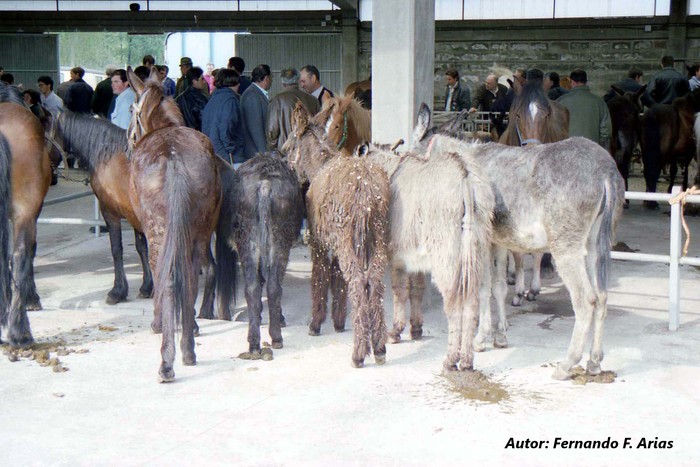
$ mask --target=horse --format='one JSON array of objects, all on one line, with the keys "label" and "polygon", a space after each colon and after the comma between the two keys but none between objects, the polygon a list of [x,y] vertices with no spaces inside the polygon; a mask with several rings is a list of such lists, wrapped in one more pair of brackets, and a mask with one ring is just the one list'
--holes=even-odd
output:
[{"label": "horse", "polygon": [[106,303],[112,305],[126,300],[128,295],[128,284],[124,268],[121,226],[121,219],[126,219],[133,228],[135,236],[135,245],[142,264],[143,278],[139,293],[141,298],[151,298],[153,291],[152,273],[148,263],[148,250],[143,228],[133,208],[129,193],[130,188],[129,183],[131,166],[127,158],[128,144],[126,130],[118,127],[107,120],[70,112],[63,112],[52,128],[52,139],[61,150],[76,157],[80,165],[87,167],[91,186],[95,195],[99,201],[101,212],[108,229],[114,266],[115,278],[113,287],[107,294]]},{"label": "horse", "polygon": [[[424,286],[424,273],[431,272],[431,277],[443,298],[443,308],[448,321],[448,351],[443,366],[446,371],[473,371],[473,342],[479,310],[479,291],[481,271],[489,264],[492,229],[492,214],[495,202],[488,178],[479,164],[462,158],[456,151],[428,148],[429,155],[408,153],[401,156],[375,146],[361,150],[369,158],[384,167],[391,179],[391,197],[389,220],[391,228],[390,257],[394,298],[394,325],[388,336],[392,342],[398,342],[405,325],[404,303],[411,298],[411,337],[416,340],[422,336],[422,323],[421,303]],[[423,189],[425,180],[441,180],[429,190]]]},{"label": "horse", "polygon": [[371,140],[371,113],[362,107],[360,103],[351,96],[330,98],[314,118],[315,123],[325,127],[328,140],[336,150],[347,156],[352,155],[355,149],[362,143]]},{"label": "horse", "polygon": [[493,238],[495,262],[489,260],[493,274],[485,274],[481,285],[479,330],[474,342],[475,350],[483,350],[488,339],[493,333],[489,298],[493,291],[499,310],[499,327],[494,336],[494,345],[501,347],[507,346],[505,300],[507,290],[505,269],[507,250],[518,252],[535,252],[550,251],[556,261],[559,274],[570,293],[576,320],[566,359],[558,365],[553,375],[555,379],[568,379],[571,375],[571,368],[580,361],[589,329],[593,325],[593,340],[586,372],[593,375],[600,373],[600,363],[603,357],[602,334],[607,308],[607,281],[610,265],[610,254],[614,233],[624,200],[624,181],[609,153],[591,141],[578,136],[554,143],[522,147],[508,147],[498,144],[483,144],[467,143],[450,138],[429,142],[439,137],[425,138],[429,133],[430,116],[428,111],[420,113],[415,138],[425,147],[448,150],[482,166],[490,179],[496,202],[493,213]]},{"label": "horse", "polygon": [[[670,165],[670,181],[668,190],[669,194],[672,189],[678,169],[679,164],[682,170],[682,183],[684,191],[688,185],[688,166],[695,155],[696,147],[694,128],[694,118],[696,113],[700,112],[700,90],[696,90],[676,99],[670,104],[657,104],[646,110],[641,119],[642,127],[641,140],[642,158],[647,192],[656,192],[656,186],[662,168]],[[658,203],[654,201],[645,201],[644,205],[650,209],[658,209]]]},{"label": "horse", "polygon": [[[2,203],[11,202],[10,208],[3,211],[12,222],[13,230],[13,245],[11,264],[11,292],[7,292],[1,283],[0,294],[12,294],[11,304],[7,295],[9,310],[5,306],[0,312],[0,328],[7,326],[9,343],[14,347],[30,347],[34,341],[26,311],[41,310],[42,306],[35,286],[33,261],[36,253],[36,223],[51,182],[52,174],[43,127],[37,117],[24,104],[22,95],[16,87],[0,83],[0,133],[4,141],[5,157],[9,157],[9,161],[3,169],[10,168],[10,178],[2,181],[5,185],[2,190],[9,190],[9,196],[3,198]],[[5,254],[10,254],[3,251],[0,255],[0,262]],[[6,266],[4,262],[0,270]]]},{"label": "horse", "polygon": [[385,170],[365,157],[348,156],[338,152],[327,140],[323,126],[310,121],[304,107],[298,103],[293,112],[292,125],[293,130],[283,149],[301,182],[308,180],[310,184],[307,196],[307,212],[310,234],[309,244],[312,258],[312,318],[309,328],[309,335],[317,336],[325,319],[328,287],[333,282],[336,293],[334,299],[333,316],[335,331],[344,331],[345,320],[346,282],[353,309],[354,344],[352,355],[352,365],[357,368],[363,367],[365,357],[373,350],[376,364],[384,364],[386,357],[386,332],[383,303],[384,286],[382,280],[387,261],[389,183]]},{"label": "horse", "polygon": [[[646,90],[647,85],[642,86],[637,92],[625,92],[613,84],[612,88],[616,95],[607,103],[610,114],[612,126],[612,136],[610,144],[610,151],[625,182],[625,189],[628,190],[628,182],[630,166],[632,155],[640,139],[640,115],[642,108],[640,99]],[[625,208],[629,208],[629,201],[625,200]]]},{"label": "horse", "polygon": [[229,305],[231,296],[236,287],[236,259],[221,242],[228,242],[229,248],[235,248],[240,256],[245,280],[245,292],[249,321],[248,343],[250,351],[241,355],[242,358],[259,359],[261,354],[260,341],[260,329],[262,306],[262,288],[266,282],[270,322],[269,330],[272,349],[279,349],[283,347],[281,328],[285,325],[281,304],[282,286],[291,248],[301,229],[303,206],[300,186],[295,174],[277,153],[259,154],[242,164],[235,172],[230,172],[231,182],[223,185],[232,189],[224,191],[219,224],[216,231],[217,241],[217,288],[219,295],[220,316],[230,317]]},{"label": "horse", "polygon": [[129,175],[130,199],[147,239],[149,250],[149,265],[154,272],[155,284],[153,329],[157,332],[162,330],[161,363],[158,374],[161,382],[169,382],[174,380],[175,330],[181,323],[182,331],[180,344],[184,365],[196,365],[194,336],[195,324],[194,305],[197,293],[199,268],[210,255],[210,241],[218,220],[222,193],[221,180],[212,145],[207,137],[198,131],[185,127],[182,115],[173,99],[164,95],[162,86],[155,70],[144,84],[129,66],[127,73],[129,82],[137,96],[132,108],[132,117],[128,130],[130,170]]},{"label": "horse", "polygon": [[348,85],[345,90],[344,96],[354,96],[358,94],[358,90],[360,94],[366,91],[371,91],[372,83],[371,78],[371,74],[368,79],[354,82]]}]

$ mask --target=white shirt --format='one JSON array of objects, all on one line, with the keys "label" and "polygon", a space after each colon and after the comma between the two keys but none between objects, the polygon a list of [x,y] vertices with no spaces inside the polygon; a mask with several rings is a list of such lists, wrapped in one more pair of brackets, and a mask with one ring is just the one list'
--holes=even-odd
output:
[{"label": "white shirt", "polygon": [[251,83],[260,89],[267,99],[269,101],[270,99],[269,92],[261,87],[256,83]]},{"label": "white shirt", "polygon": [[311,93],[311,95],[315,97],[317,99],[319,99],[319,97],[323,89],[323,86],[319,86],[316,90]]},{"label": "white shirt", "polygon": [[48,96],[41,94],[41,103],[54,117],[63,112],[63,102],[61,98],[56,95],[52,90]]},{"label": "white shirt", "polygon": [[115,107],[111,117],[111,122],[116,125],[124,129],[127,129],[131,120],[131,107],[135,100],[135,93],[131,87],[127,87],[124,91],[117,96],[115,103]]},{"label": "white shirt", "polygon": [[446,100],[445,111],[451,111],[451,106],[452,100],[454,93],[455,86],[448,86],[448,94]]}]

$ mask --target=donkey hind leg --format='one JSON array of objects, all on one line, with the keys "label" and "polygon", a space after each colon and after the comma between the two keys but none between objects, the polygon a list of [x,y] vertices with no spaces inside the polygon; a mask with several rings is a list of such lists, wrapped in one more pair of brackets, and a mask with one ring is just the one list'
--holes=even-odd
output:
[{"label": "donkey hind leg", "polygon": [[114,275],[115,275],[113,288],[109,291],[106,300],[106,304],[113,305],[126,300],[128,295],[128,284],[124,268],[121,223],[121,221],[119,217],[103,210],[102,213],[108,228],[111,250],[114,266]]},{"label": "donkey hind leg", "polygon": [[559,273],[570,294],[575,315],[575,322],[571,340],[565,360],[559,364],[553,375],[554,379],[564,380],[570,378],[571,374],[570,369],[581,360],[584,346],[590,329],[594,311],[597,306],[597,296],[588,274],[586,262],[583,251],[579,249],[568,252],[553,253],[557,262]]},{"label": "donkey hind leg", "polygon": [[598,278],[598,267],[600,267],[598,252],[596,245],[599,227],[591,231],[597,233],[589,235],[588,248],[588,254],[586,258],[586,267],[597,297],[593,318],[593,335],[590,358],[587,364],[587,373],[591,375],[597,375],[601,372],[600,364],[604,356],[602,344],[603,331],[603,327],[607,312],[607,295],[606,284],[599,283]]},{"label": "donkey hind leg", "polygon": [[535,301],[541,290],[541,277],[542,267],[541,269],[544,253],[532,253],[533,261],[533,269],[530,287],[525,298],[529,301]]},{"label": "donkey hind leg", "polygon": [[214,319],[215,282],[215,265],[213,256],[211,250],[211,246],[208,244],[205,249],[204,256],[203,275],[204,273],[205,281],[203,295],[198,318],[203,319]]},{"label": "donkey hind leg", "polygon": [[[282,325],[284,318],[282,312],[281,300],[283,294],[283,290],[282,286],[288,260],[288,256],[275,259],[274,256],[279,253],[270,253],[270,269],[268,273],[267,290],[268,307],[270,319],[269,326],[269,332],[271,340],[271,345],[273,349],[279,349],[283,348]],[[283,252],[278,254],[282,256]]]},{"label": "donkey hind leg", "polygon": [[409,299],[411,314],[410,320],[411,326],[411,338],[414,340],[418,340],[422,338],[423,330],[423,299],[425,288],[425,274],[421,272],[409,274]]},{"label": "donkey hind leg", "polygon": [[392,343],[398,343],[401,339],[401,334],[405,328],[406,320],[406,314],[405,310],[409,292],[409,278],[405,268],[401,265],[394,265],[391,272],[393,300],[393,327],[389,334],[389,341]]},{"label": "donkey hind leg", "polygon": [[334,256],[331,261],[330,283],[332,299],[332,316],[334,324],[334,328],[336,332],[344,332],[347,313],[347,300],[348,296],[347,287],[347,283],[342,273],[338,263],[338,259]]},{"label": "donkey hind leg", "polygon": [[[474,340],[474,351],[481,352],[486,349],[486,343],[490,340],[493,333],[493,328],[491,312],[491,300],[493,281],[498,281],[494,260],[500,255],[506,257],[506,262],[510,252],[500,247],[492,246],[490,250],[491,256],[485,263],[489,270],[483,274],[479,286],[480,308],[480,315],[479,319],[478,332]],[[492,293],[496,294],[495,287]],[[505,277],[501,278],[505,281]],[[450,323],[448,314],[448,322]],[[503,300],[506,300],[504,295]]]},{"label": "donkey hind leg", "polygon": [[516,274],[515,287],[515,293],[512,300],[511,305],[515,307],[521,306],[525,295],[525,283],[523,254],[513,252],[514,261]]},{"label": "donkey hind leg", "polygon": [[369,288],[369,316],[371,327],[371,335],[370,335],[372,347],[376,364],[383,365],[386,361],[386,343],[387,339],[386,324],[384,318],[384,308],[383,304],[384,286],[382,279],[383,274],[378,274],[378,277],[370,278],[368,286]]},{"label": "donkey hind leg", "polygon": [[143,233],[136,230],[134,230],[135,238],[135,246],[141,261],[143,275],[142,284],[139,291],[139,298],[151,298],[153,295],[153,279],[151,270],[148,259],[148,249],[146,237]]},{"label": "donkey hind leg", "polygon": [[506,313],[506,301],[507,291],[506,276],[507,250],[500,248],[496,251],[492,277],[494,278],[492,286],[498,312],[498,325],[493,334],[493,343],[495,348],[504,348],[508,347],[507,335],[508,323]]},{"label": "donkey hind leg", "polygon": [[352,311],[354,335],[352,358],[352,365],[356,368],[363,368],[365,357],[370,354],[372,324],[370,317],[369,291],[370,287],[368,281],[364,280],[361,273],[348,275],[353,278],[349,282],[350,294],[352,298]]},{"label": "donkey hind leg", "polygon": [[245,281],[245,296],[247,304],[249,323],[248,337],[249,351],[252,354],[259,354],[261,349],[260,346],[260,331],[262,308],[262,286],[264,282],[259,270],[259,260],[256,258],[251,258],[249,254],[242,253],[241,257]]},{"label": "donkey hind leg", "polygon": [[311,235],[309,242],[311,253],[312,264],[311,283],[312,302],[311,319],[309,326],[309,335],[314,336],[320,335],[321,324],[325,321],[327,312],[327,298],[330,281],[330,260],[328,256],[328,249],[323,246]]}]

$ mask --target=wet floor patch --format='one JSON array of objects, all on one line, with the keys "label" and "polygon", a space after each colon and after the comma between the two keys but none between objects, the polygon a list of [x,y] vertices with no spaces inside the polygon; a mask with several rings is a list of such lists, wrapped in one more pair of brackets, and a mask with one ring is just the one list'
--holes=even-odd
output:
[{"label": "wet floor patch", "polygon": [[442,376],[448,385],[448,390],[460,396],[461,398],[474,401],[496,404],[506,401],[510,398],[510,394],[503,385],[493,380],[488,376],[476,370],[474,371],[443,371]]}]

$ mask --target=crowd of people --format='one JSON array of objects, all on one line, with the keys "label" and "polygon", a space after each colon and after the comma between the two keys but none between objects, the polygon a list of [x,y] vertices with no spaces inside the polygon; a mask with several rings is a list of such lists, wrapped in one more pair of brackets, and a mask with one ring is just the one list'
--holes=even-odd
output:
[{"label": "crowd of people", "polygon": [[[596,95],[591,92],[586,71],[582,69],[575,69],[567,76],[562,77],[556,72],[544,73],[537,69],[519,69],[514,72],[512,79],[522,85],[528,82],[536,81],[541,83],[549,99],[557,101],[569,110],[569,135],[589,138],[607,149],[611,135],[611,126],[610,115],[606,103],[618,94],[612,89],[602,97]],[[508,112],[514,96],[514,89],[498,83],[498,77],[494,74],[489,74],[482,84],[478,86],[473,99],[470,99],[470,89],[460,82],[458,70],[452,68],[445,72],[446,86],[444,111],[461,111]],[[645,107],[650,107],[656,104],[670,104],[675,99],[700,87],[700,64],[688,68],[688,77],[684,76],[674,68],[674,57],[664,56],[661,60],[661,70],[652,76],[647,85],[647,90],[641,95],[641,104]],[[636,92],[643,87],[643,72],[637,68],[632,68],[624,79],[613,84],[624,92]]]}]

